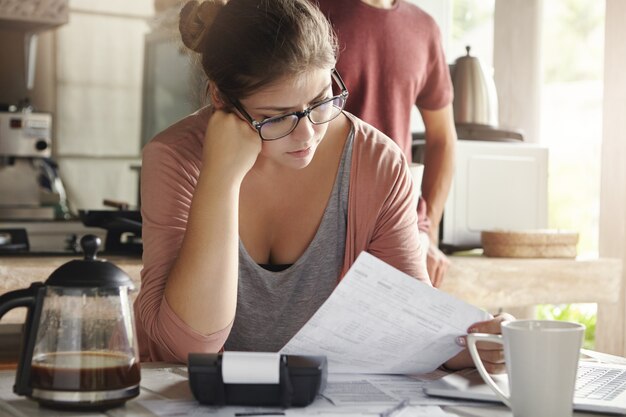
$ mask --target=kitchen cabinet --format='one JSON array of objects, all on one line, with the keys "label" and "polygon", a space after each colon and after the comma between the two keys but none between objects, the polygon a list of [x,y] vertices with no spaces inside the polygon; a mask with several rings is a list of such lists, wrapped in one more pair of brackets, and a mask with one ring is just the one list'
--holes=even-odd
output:
[{"label": "kitchen cabinet", "polygon": [[4,29],[28,32],[37,32],[53,28],[64,24],[68,22],[69,11],[68,0],[14,1],[0,1],[0,26]]}]

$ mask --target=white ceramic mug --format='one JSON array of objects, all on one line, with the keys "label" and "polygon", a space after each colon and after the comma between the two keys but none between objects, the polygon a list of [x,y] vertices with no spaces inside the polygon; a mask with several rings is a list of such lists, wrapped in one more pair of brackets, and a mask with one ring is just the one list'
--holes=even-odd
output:
[{"label": "white ceramic mug", "polygon": [[[579,358],[585,327],[581,324],[569,322],[546,320],[516,320],[502,323],[502,335],[486,334],[469,334],[467,338],[469,351],[478,370],[484,380],[504,403],[512,410],[514,417],[571,417],[573,413],[573,399]],[[506,395],[496,384],[487,372],[479,356],[476,345],[477,342],[489,342],[503,344],[509,383],[510,396]]]}]

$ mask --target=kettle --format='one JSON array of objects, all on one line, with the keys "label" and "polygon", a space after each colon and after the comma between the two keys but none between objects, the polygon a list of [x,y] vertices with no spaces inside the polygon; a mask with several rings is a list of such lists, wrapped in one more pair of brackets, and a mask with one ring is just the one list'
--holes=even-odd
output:
[{"label": "kettle", "polygon": [[129,294],[134,288],[132,281],[122,270],[113,264],[95,257],[101,241],[94,235],[85,235],[80,242],[85,256],[83,260],[73,260],[64,264],[52,273],[46,281],[33,283],[29,288],[13,291],[0,296],[0,318],[8,311],[16,307],[27,307],[27,313],[21,351],[13,389],[16,394],[30,397],[43,406],[57,409],[102,410],[121,405],[139,394],[140,371],[134,321]]},{"label": "kettle", "polygon": [[466,46],[466,55],[456,59],[455,63],[450,66],[450,74],[454,91],[453,110],[454,118],[457,134],[460,139],[488,140],[503,141],[513,140],[524,141],[524,133],[517,129],[498,127],[498,100],[496,88],[493,78],[487,74],[484,67],[478,58],[470,55],[470,46]]},{"label": "kettle", "polygon": [[487,75],[481,61],[476,57],[470,55],[470,46],[466,46],[466,55],[461,57],[457,58],[454,64],[451,68],[451,76],[454,93],[453,107],[454,113],[454,119],[456,123],[465,123],[480,124],[494,126],[498,124],[498,104],[495,84],[492,78]]}]

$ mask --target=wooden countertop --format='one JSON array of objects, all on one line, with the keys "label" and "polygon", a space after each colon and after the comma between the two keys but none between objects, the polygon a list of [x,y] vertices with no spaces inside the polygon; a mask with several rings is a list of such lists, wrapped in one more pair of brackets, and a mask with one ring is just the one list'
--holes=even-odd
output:
[{"label": "wooden countertop", "polygon": [[[622,261],[618,259],[530,259],[490,258],[482,256],[471,255],[467,256],[450,256],[451,264],[441,289],[467,302],[492,312],[502,309],[509,311],[516,308],[533,306],[537,304],[586,303],[597,303],[601,306],[616,303],[621,293],[622,277]],[[67,257],[20,257],[0,257],[0,294],[17,289],[28,287],[32,282],[45,281],[53,270],[73,258]],[[596,339],[598,346],[604,346],[609,339],[622,336],[624,330],[599,309],[598,314]],[[140,258],[109,257],[107,259],[126,271],[139,288],[142,265]],[[24,321],[25,308],[16,308],[1,318],[0,327],[7,327]]]},{"label": "wooden countertop", "polygon": [[[65,263],[75,259],[81,259],[80,257],[62,256],[57,257],[49,256],[24,256],[0,256],[0,294],[19,289],[28,287],[31,283],[39,281],[44,282],[53,271]],[[115,264],[127,273],[136,285],[138,290],[140,283],[140,272],[142,268],[142,263],[140,258],[135,258],[119,256],[103,257],[103,258]],[[25,309],[21,308],[17,308],[9,312],[1,319],[0,323],[23,323],[25,315]]]},{"label": "wooden countertop", "polygon": [[614,303],[619,299],[622,277],[622,260],[609,258],[591,259],[533,259],[511,258],[490,258],[482,256],[450,256],[451,266],[440,289],[466,301],[483,308],[516,307],[547,303],[555,304],[564,303]]},{"label": "wooden countertop", "polygon": [[[54,270],[65,263],[75,259],[82,259],[81,257],[63,256],[22,256],[0,256],[0,294],[10,289],[16,289],[28,286],[30,282],[45,281]],[[140,273],[142,266],[141,258],[137,257],[111,256],[107,256],[102,258],[113,263],[128,273],[131,278],[138,284],[140,283]]]},{"label": "wooden countertop", "polygon": [[[618,300],[622,276],[622,262],[618,259],[534,259],[492,258],[476,255],[450,256],[451,266],[440,289],[482,308],[491,309],[527,306],[544,303],[612,303]],[[35,257],[17,256],[15,257],[0,257],[0,294],[13,290],[26,287],[36,281],[45,281],[52,271],[73,258],[69,257]],[[140,283],[141,258],[118,257],[106,258],[128,273],[139,288]],[[6,316],[2,321],[9,320]]]}]

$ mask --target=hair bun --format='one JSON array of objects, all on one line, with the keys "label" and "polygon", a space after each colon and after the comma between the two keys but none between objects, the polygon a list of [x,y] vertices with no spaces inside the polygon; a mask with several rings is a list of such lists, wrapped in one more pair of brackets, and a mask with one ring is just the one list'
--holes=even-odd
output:
[{"label": "hair bun", "polygon": [[190,49],[199,53],[203,52],[203,46],[205,35],[215,18],[220,9],[226,4],[227,0],[210,0],[200,3],[195,0],[186,3],[180,12],[179,29],[184,45]]}]

